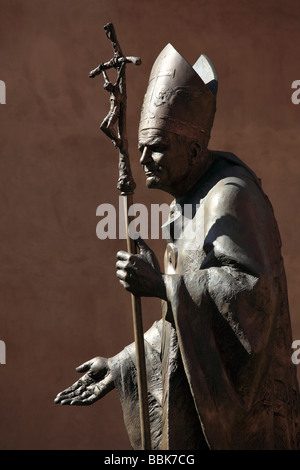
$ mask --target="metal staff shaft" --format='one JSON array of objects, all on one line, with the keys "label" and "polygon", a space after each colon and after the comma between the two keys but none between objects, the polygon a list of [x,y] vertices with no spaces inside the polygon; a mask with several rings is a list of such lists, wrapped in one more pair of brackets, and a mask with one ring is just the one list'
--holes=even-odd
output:
[{"label": "metal staff shaft", "polygon": [[[151,440],[149,414],[147,386],[147,374],[145,360],[145,355],[143,329],[141,301],[140,297],[137,297],[131,294],[132,313],[133,321],[134,334],[136,354],[137,375],[138,381],[139,405],[142,449],[147,450],[151,450]],[[130,208],[133,203],[133,194],[124,197],[124,208],[126,221],[127,243],[127,251],[135,255],[137,251],[135,242],[129,233],[129,225],[131,221],[131,217],[128,214]]]}]

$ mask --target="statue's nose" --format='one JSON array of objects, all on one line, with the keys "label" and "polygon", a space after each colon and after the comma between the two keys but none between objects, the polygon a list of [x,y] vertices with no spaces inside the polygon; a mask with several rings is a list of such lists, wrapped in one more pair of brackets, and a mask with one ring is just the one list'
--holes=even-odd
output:
[{"label": "statue's nose", "polygon": [[144,165],[148,163],[153,160],[152,159],[151,154],[152,154],[151,149],[146,146],[145,146],[142,153],[140,160],[140,162],[143,166]]}]

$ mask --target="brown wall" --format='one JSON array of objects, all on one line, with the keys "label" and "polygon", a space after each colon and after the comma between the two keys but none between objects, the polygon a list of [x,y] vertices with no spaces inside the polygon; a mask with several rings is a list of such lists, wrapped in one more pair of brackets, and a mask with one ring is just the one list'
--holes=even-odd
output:
[{"label": "brown wall", "polygon": [[[102,80],[90,80],[87,73],[100,62],[110,58],[112,50],[103,30],[104,23],[113,22],[125,54],[142,56],[142,67],[128,66],[128,131],[133,171],[137,185],[135,200],[147,204],[172,200],[165,193],[147,191],[139,163],[136,142],[140,108],[152,63],[162,48],[170,41],[192,64],[204,52],[213,60],[219,75],[218,109],[210,148],[232,151],[249,164],[262,180],[264,188],[272,202],[281,232],[287,274],[294,339],[300,339],[299,252],[296,248],[299,240],[299,129],[300,107],[291,102],[291,83],[300,78],[298,55],[300,16],[300,2],[288,0],[244,1],[160,0],[0,0],[0,77],[7,85],[7,104],[1,106],[0,211],[0,339],[6,342],[8,364],[0,366],[0,449],[128,449],[129,445],[122,419],[118,398],[115,391],[91,407],[63,407],[52,404],[55,394],[79,378],[74,367],[97,355],[112,356],[133,340],[129,295],[119,286],[115,276],[115,252],[126,247],[123,240],[99,240],[96,236],[96,209],[102,202],[117,204],[117,153],[98,127],[108,109],[107,95],[102,88]],[[159,300],[143,300],[145,329],[159,316]],[[151,244],[162,259],[164,241],[156,241]]]}]

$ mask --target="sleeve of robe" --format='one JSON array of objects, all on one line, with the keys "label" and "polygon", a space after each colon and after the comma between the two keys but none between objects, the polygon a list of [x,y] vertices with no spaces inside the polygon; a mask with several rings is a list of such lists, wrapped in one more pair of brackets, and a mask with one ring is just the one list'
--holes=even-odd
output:
[{"label": "sleeve of robe", "polygon": [[272,208],[267,198],[251,177],[245,176],[245,170],[238,170],[239,176],[226,178],[218,182],[205,198],[204,216],[205,236],[203,254],[197,266],[197,252],[184,254],[193,264],[193,269],[186,268],[185,272],[165,275],[168,301],[172,309],[185,370],[207,442],[212,449],[253,449],[296,448],[298,439],[296,426],[299,405],[298,390],[294,367],[291,360],[291,348],[292,340],[286,293],[285,276],[280,251],[280,240]]},{"label": "sleeve of robe", "polygon": [[[115,386],[119,396],[122,408],[124,421],[131,445],[134,450],[139,450],[142,448],[141,443],[141,434],[139,414],[139,405],[136,364],[135,344],[133,342],[117,355],[110,359],[110,365],[114,378]],[[145,358],[146,362],[148,392],[149,414],[152,449],[155,450],[159,448],[161,440],[161,418],[162,412],[161,408],[162,398],[161,367],[161,321],[157,321],[152,326],[144,335]]]}]

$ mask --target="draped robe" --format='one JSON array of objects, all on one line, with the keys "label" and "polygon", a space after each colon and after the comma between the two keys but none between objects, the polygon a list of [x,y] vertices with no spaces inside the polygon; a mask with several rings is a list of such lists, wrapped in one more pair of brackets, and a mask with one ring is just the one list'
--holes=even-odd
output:
[{"label": "draped robe", "polygon": [[[168,232],[165,256],[165,280],[167,300],[162,302],[162,317],[144,334],[147,372],[152,448],[179,450],[215,449],[219,450],[292,449],[299,449],[299,393],[295,367],[291,360],[292,335],[288,304],[286,280],[282,257],[280,236],[271,204],[262,189],[260,181],[244,163],[231,153],[214,152],[215,160],[210,169],[186,195],[171,204],[170,218],[164,228]],[[133,450],[141,447],[134,343],[110,360],[123,411],[124,420]]]}]

